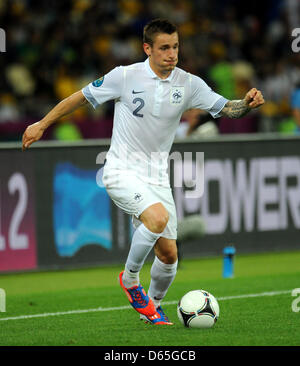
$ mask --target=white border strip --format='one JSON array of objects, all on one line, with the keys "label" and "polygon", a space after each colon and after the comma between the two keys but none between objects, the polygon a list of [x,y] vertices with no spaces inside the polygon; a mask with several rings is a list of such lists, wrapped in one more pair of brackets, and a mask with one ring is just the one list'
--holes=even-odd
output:
[{"label": "white border strip", "polygon": [[[0,318],[0,322],[1,321],[28,319],[46,317],[55,316],[75,314],[80,314],[94,312],[116,311],[123,310],[131,309],[131,306],[121,306],[119,307],[112,307],[104,308],[100,307],[92,309],[73,310],[61,312],[47,313],[27,315],[24,315],[13,317]],[[222,297],[217,298],[218,301],[223,301],[236,299],[249,298],[261,297],[270,296],[274,296],[291,293],[291,295],[292,290],[282,290],[284,291],[262,292],[263,293],[250,294],[238,295]],[[177,304],[178,300],[174,301],[167,301],[163,303],[164,306]]]}]

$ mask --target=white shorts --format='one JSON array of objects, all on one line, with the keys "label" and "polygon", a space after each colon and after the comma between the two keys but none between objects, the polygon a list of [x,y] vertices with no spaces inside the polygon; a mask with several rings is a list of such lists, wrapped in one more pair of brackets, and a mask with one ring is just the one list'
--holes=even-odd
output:
[{"label": "white shorts", "polygon": [[176,209],[171,189],[172,188],[150,184],[144,182],[136,175],[127,171],[111,169],[107,171],[104,169],[102,181],[110,197],[116,205],[128,214],[132,216],[132,221],[135,228],[136,228],[142,223],[138,218],[145,209],[154,204],[159,202],[162,203],[168,212],[169,218],[167,225],[162,234],[162,237],[169,239],[177,239],[177,220]]}]

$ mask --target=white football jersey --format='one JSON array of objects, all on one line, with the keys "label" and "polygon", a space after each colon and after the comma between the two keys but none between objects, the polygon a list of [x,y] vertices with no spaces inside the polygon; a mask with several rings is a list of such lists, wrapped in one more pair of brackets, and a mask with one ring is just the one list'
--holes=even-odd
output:
[{"label": "white football jersey", "polygon": [[183,112],[189,109],[196,108],[208,111],[214,118],[219,116],[220,112],[228,100],[215,92],[200,78],[177,67],[173,70],[167,79],[161,79],[152,71],[148,59],[144,62],[137,63],[127,66],[118,66],[104,76],[86,86],[81,91],[94,108],[109,100],[114,100],[115,104],[112,139],[110,148],[107,154],[105,170],[112,169],[118,169],[131,171],[139,175],[141,179],[149,183],[169,186],[168,167],[168,157]]}]

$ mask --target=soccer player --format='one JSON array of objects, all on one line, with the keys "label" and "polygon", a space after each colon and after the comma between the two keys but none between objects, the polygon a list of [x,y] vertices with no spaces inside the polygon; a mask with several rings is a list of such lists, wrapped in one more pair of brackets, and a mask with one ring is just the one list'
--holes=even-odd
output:
[{"label": "soccer player", "polygon": [[[46,129],[60,118],[81,106],[90,103],[94,108],[109,100],[115,100],[113,133],[103,172],[103,182],[109,195],[116,205],[132,216],[136,228],[124,270],[119,275],[119,282],[133,307],[145,321],[154,324],[172,324],[161,307],[161,303],[175,277],[177,269],[177,219],[167,171],[169,153],[182,113],[187,110],[197,108],[207,111],[215,118],[223,115],[237,119],[265,102],[261,92],[254,88],[249,91],[243,99],[230,101],[213,91],[201,78],[176,67],[178,60],[179,40],[176,26],[167,20],[155,19],[144,27],[143,49],[147,56],[146,61],[126,66],[119,66],[59,103],[40,121],[28,126],[23,136],[23,149],[27,148],[34,142],[40,139]],[[139,280],[139,273],[151,249],[154,248],[155,257],[151,270],[151,281],[147,294]]]}]

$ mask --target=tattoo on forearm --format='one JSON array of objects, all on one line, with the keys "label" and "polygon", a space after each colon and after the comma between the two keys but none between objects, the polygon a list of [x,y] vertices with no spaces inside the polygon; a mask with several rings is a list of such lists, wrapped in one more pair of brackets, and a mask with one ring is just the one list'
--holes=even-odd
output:
[{"label": "tattoo on forearm", "polygon": [[222,115],[223,115],[230,118],[239,118],[247,114],[250,110],[250,109],[246,103],[245,100],[232,100],[227,102],[222,110]]}]

